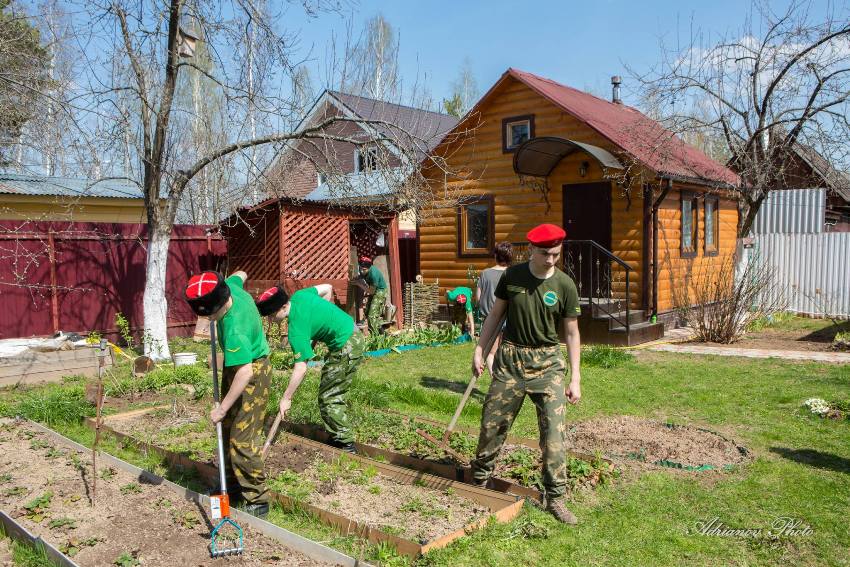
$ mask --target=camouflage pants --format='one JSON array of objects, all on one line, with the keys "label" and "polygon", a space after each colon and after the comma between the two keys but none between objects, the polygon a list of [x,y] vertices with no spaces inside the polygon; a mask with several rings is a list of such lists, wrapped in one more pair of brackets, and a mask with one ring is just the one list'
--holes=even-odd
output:
[{"label": "camouflage pants", "polygon": [[377,290],[369,299],[367,311],[367,316],[370,333],[377,333],[381,332],[381,322],[383,321],[386,302],[387,291],[386,289]]},{"label": "camouflage pants", "polygon": [[484,481],[492,475],[499,454],[514,420],[522,407],[526,394],[530,397],[536,408],[542,456],[542,473],[544,489],[549,496],[555,497],[563,495],[566,490],[566,428],[565,419],[566,397],[564,379],[565,361],[558,346],[535,348],[523,347],[504,341],[495,355],[492,382],[484,403],[481,428],[476,456],[472,464],[472,476],[477,481]]},{"label": "camouflage pants", "polygon": [[347,414],[346,398],[353,378],[362,359],[365,345],[365,338],[356,328],[352,335],[342,349],[329,353],[323,366],[319,388],[318,403],[321,415],[327,431],[336,442],[343,443],[349,443],[354,441],[354,437]]},{"label": "camouflage pants", "polygon": [[[248,504],[263,503],[268,501],[263,462],[261,456],[263,423],[270,387],[272,372],[268,357],[252,362],[253,376],[244,391],[227,413],[222,422],[227,480],[231,492],[238,496],[237,483],[241,490],[241,495]],[[239,366],[223,368],[221,391],[227,393]]]}]

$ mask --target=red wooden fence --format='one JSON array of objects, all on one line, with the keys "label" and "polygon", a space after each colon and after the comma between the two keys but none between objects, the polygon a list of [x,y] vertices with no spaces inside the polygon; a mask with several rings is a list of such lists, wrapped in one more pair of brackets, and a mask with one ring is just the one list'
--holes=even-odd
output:
[{"label": "red wooden fence", "polygon": [[[143,327],[142,301],[145,279],[147,225],[137,224],[0,221],[0,339],[50,335],[58,330],[84,332],[95,330],[115,337],[115,314],[121,312],[137,331]],[[223,267],[226,260],[226,242],[216,234],[208,235],[206,226],[178,225],[174,229],[170,245],[166,277],[166,295],[168,303],[168,327],[170,336],[191,334],[196,318],[182,298],[182,289],[190,275],[202,270]]]}]

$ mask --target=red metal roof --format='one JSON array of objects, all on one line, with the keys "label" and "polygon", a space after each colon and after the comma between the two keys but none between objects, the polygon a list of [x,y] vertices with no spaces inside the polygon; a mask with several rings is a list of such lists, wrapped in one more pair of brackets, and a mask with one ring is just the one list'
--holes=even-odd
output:
[{"label": "red metal roof", "polygon": [[511,68],[502,77],[497,85],[507,76],[518,80],[565,111],[587,124],[610,141],[656,172],[673,176],[733,185],[739,185],[739,178],[736,173],[712,159],[697,148],[688,144],[654,120],[632,107],[604,100],[587,93],[530,73]]}]

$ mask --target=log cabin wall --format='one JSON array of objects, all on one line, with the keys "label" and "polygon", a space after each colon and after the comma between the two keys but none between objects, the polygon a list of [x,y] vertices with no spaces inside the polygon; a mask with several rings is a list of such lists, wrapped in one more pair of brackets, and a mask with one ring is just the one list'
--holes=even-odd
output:
[{"label": "log cabin wall", "polygon": [[[663,313],[684,305],[689,300],[693,304],[694,282],[708,279],[713,283],[717,283],[717,277],[724,262],[729,262],[736,252],[738,212],[736,201],[726,196],[707,191],[705,187],[674,184],[674,188],[666,197],[659,208],[658,217],[659,228],[658,259],[658,312]],[[683,192],[695,195],[697,201],[698,239],[694,257],[684,257],[681,250],[682,209],[681,204]],[[719,206],[718,213],[718,247],[716,255],[705,250],[705,198],[717,198]]]},{"label": "log cabin wall", "polygon": [[[445,182],[441,175],[435,174],[431,178],[432,189],[437,195],[448,194],[454,197],[493,196],[495,243],[502,241],[523,242],[527,231],[538,223],[549,222],[563,226],[563,193],[572,184],[605,182],[602,169],[592,156],[578,152],[563,159],[548,177],[548,207],[540,192],[521,185],[513,167],[513,153],[502,152],[502,120],[509,117],[534,115],[534,137],[556,136],[597,145],[617,155],[621,150],[586,124],[558,107],[519,81],[509,77],[479,110],[478,124],[461,145],[444,149],[450,170],[468,173],[468,179]],[[700,274],[716,274],[721,264],[735,252],[738,211],[735,201],[711,191],[705,186],[676,183],[659,209],[658,278],[658,312],[672,311],[685,296],[676,289]],[[468,268],[479,271],[493,264],[492,257],[458,257],[458,209],[438,200],[434,209],[426,211],[420,229],[420,272],[428,283],[439,279],[441,298],[450,288],[469,284]],[[611,194],[611,251],[631,266],[631,308],[651,307],[652,273],[649,267],[647,296],[644,302],[642,281],[644,266],[650,266],[652,250],[651,226],[644,226],[644,194],[633,186],[627,199],[621,187],[609,182]],[[698,197],[698,247],[693,257],[683,257],[681,250],[681,191],[692,192]],[[707,254],[704,248],[705,195],[718,198],[718,254]],[[614,266],[614,295],[624,297],[625,283],[619,268]],[[656,181],[654,173],[641,168],[636,176]],[[589,162],[588,170],[583,178],[578,172],[581,162]]]},{"label": "log cabin wall", "polygon": [[[618,148],[583,122],[562,110],[520,82],[511,78],[494,93],[490,103],[480,109],[480,124],[459,147],[447,152],[449,169],[470,172],[470,180],[448,181],[447,188],[450,194],[468,197],[492,194],[494,206],[495,241],[525,242],[527,230],[546,221],[563,227],[563,186],[571,184],[605,182],[601,168],[594,158],[584,153],[575,153],[562,160],[548,177],[549,195],[549,208],[539,192],[521,185],[512,165],[513,153],[502,153],[502,120],[509,117],[534,114],[534,137],[557,136],[589,143],[617,153]],[[493,264],[492,257],[457,257],[458,229],[457,208],[438,201],[436,208],[425,212],[425,218],[420,226],[420,272],[428,283],[439,279],[441,296],[445,302],[445,290],[462,285],[470,285],[466,272],[470,266],[479,271]],[[641,192],[632,190],[631,206],[616,187],[611,194],[612,210],[612,251],[634,267],[631,287],[634,307],[640,303],[642,200]],[[447,190],[442,177],[435,174],[432,179],[432,190],[439,195]],[[581,162],[590,163],[584,178],[578,173]]]}]

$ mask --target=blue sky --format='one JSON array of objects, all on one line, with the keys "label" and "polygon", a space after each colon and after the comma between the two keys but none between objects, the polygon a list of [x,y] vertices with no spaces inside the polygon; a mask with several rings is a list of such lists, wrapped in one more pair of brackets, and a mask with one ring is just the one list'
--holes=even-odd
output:
[{"label": "blue sky", "polygon": [[[354,29],[358,32],[370,17],[380,13],[401,33],[399,64],[405,83],[424,76],[435,100],[447,96],[464,58],[469,56],[482,94],[510,66],[545,76],[572,86],[610,94],[610,76],[618,73],[624,77],[624,99],[631,103],[625,64],[644,71],[660,60],[659,39],[675,46],[677,36],[687,42],[692,25],[712,37],[722,33],[737,31],[749,12],[750,0],[612,0],[474,1],[460,0],[398,1],[362,0],[352,6]],[[339,35],[345,35],[345,19],[338,14],[324,14],[313,20],[304,18],[296,1],[287,11],[284,21],[299,30],[303,49],[315,45],[313,77],[318,77],[327,42],[333,29]],[[813,3],[812,16],[826,12],[827,0]],[[848,16],[848,0],[838,0],[838,13]],[[787,5],[787,0],[773,1],[777,9]]]}]

